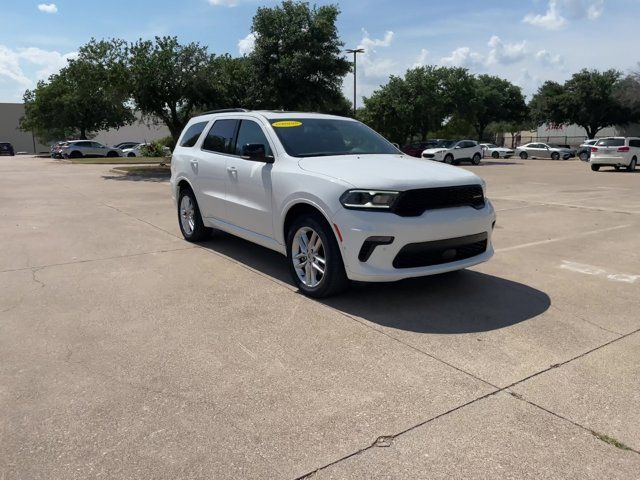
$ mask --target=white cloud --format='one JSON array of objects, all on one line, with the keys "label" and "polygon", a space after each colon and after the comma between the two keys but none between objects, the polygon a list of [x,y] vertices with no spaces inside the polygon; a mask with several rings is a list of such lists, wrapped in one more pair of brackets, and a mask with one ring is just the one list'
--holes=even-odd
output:
[{"label": "white cloud", "polygon": [[448,66],[469,67],[481,65],[485,63],[485,57],[480,53],[472,51],[470,48],[465,46],[466,47],[460,47],[454,50],[449,57],[444,57],[441,59],[441,63]]},{"label": "white cloud", "polygon": [[515,63],[523,59],[527,53],[526,44],[526,40],[519,43],[505,44],[498,36],[494,35],[488,42],[488,46],[491,47],[487,60],[487,65],[494,65],[496,64],[507,65]]},{"label": "white cloud", "polygon": [[529,14],[524,17],[523,22],[536,26],[550,30],[558,30],[566,25],[566,19],[560,14],[556,0],[549,0],[548,9],[544,15],[539,15]]},{"label": "white cloud", "polygon": [[213,6],[236,7],[239,4],[238,0],[208,0],[209,4]]},{"label": "white cloud", "polygon": [[523,22],[549,30],[559,30],[568,24],[568,20],[580,20],[584,19],[593,20],[597,19],[602,15],[604,10],[605,0],[549,0],[547,10],[544,15],[538,14],[529,14],[524,17]]},{"label": "white cloud", "polygon": [[363,29],[363,38],[357,48],[361,48],[365,49],[365,53],[368,53],[370,51],[376,52],[375,47],[388,47],[391,45],[395,35],[393,31],[386,31],[383,39],[371,39],[369,33]]},{"label": "white cloud", "polygon": [[44,79],[57,72],[66,65],[69,59],[77,58],[77,52],[71,52],[66,54],[62,54],[56,51],[49,51],[34,47],[30,47],[23,49],[19,49],[18,54],[19,58],[23,59],[34,65],[42,67],[41,69],[36,72],[37,80]]},{"label": "white cloud", "polygon": [[549,66],[564,66],[564,61],[561,55],[558,54],[554,55],[544,49],[539,51],[535,55],[536,60],[537,60],[544,65]]},{"label": "white cloud", "polygon": [[50,4],[39,4],[37,7],[39,11],[50,14],[54,14],[58,12],[58,8],[57,8],[56,4],[52,3]]},{"label": "white cloud", "polygon": [[0,80],[8,80],[17,83],[22,87],[26,87],[31,84],[31,80],[25,75],[20,65],[20,59],[18,53],[0,44]]},{"label": "white cloud", "polygon": [[250,33],[245,37],[238,41],[238,48],[240,55],[248,55],[254,50],[256,37],[254,33]]},{"label": "white cloud", "polygon": [[415,63],[413,64],[413,68],[424,66],[426,64],[428,56],[429,56],[429,52],[428,50],[423,48],[420,53],[416,59]]}]

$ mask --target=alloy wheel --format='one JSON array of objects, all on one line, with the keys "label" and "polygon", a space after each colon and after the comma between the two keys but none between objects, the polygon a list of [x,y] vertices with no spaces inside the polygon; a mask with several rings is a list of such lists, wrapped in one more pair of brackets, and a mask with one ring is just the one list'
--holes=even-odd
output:
[{"label": "alloy wheel", "polygon": [[325,275],[326,267],[326,252],[321,238],[315,230],[309,227],[302,227],[295,233],[291,247],[292,249],[292,259],[294,268],[299,280],[308,288],[315,288],[320,284]]},{"label": "alloy wheel", "polygon": [[187,235],[191,235],[195,228],[195,209],[193,201],[189,195],[184,195],[181,200],[180,205],[180,219],[181,225],[184,231]]}]

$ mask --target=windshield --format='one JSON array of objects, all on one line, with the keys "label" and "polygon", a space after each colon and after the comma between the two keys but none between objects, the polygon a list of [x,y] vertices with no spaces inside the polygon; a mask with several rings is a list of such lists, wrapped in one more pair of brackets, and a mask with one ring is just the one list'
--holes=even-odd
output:
[{"label": "windshield", "polygon": [[435,148],[451,148],[456,142],[457,141],[451,140],[439,140],[435,146]]},{"label": "windshield", "polygon": [[609,138],[607,139],[603,139],[597,142],[596,146],[608,146],[615,147],[624,146],[625,142],[624,138]]},{"label": "windshield", "polygon": [[295,157],[307,157],[341,155],[380,154],[399,154],[398,150],[389,142],[370,128],[359,122],[347,120],[320,118],[285,119],[271,120],[273,128],[288,154]]}]

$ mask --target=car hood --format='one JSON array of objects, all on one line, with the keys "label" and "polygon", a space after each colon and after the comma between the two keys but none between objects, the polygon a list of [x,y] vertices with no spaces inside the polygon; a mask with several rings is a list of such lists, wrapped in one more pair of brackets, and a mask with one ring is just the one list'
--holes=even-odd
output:
[{"label": "car hood", "polygon": [[356,188],[371,188],[393,190],[404,190],[416,188],[477,184],[481,183],[480,178],[473,173],[458,167],[404,155],[344,155],[338,156],[304,158],[299,161],[299,166],[304,170],[327,176],[347,183]]}]

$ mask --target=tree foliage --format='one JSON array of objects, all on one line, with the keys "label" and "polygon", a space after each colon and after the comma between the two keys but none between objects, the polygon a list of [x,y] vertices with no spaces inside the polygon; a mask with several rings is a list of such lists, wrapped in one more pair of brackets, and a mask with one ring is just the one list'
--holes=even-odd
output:
[{"label": "tree foliage", "polygon": [[625,125],[638,119],[638,104],[628,103],[625,99],[625,94],[631,93],[631,88],[635,88],[632,77],[623,80],[621,73],[615,70],[609,70],[602,72],[584,69],[574,75],[563,84],[549,81],[544,83],[530,102],[530,106],[532,117],[537,124],[547,123],[558,124],[576,124],[584,128],[588,138],[595,138],[598,132],[604,128],[615,125]]},{"label": "tree foliage", "polygon": [[339,9],[334,4],[311,8],[308,3],[286,0],[280,6],[259,8],[253,19],[252,31],[255,36],[255,47],[249,58],[255,80],[254,102],[258,107],[292,110],[332,112],[343,110],[345,102],[341,89],[343,78],[352,66],[341,55],[342,43],[339,38],[336,25]]},{"label": "tree foliage", "polygon": [[43,141],[72,137],[84,139],[99,130],[118,127],[132,122],[134,118],[132,110],[127,102],[128,98],[126,69],[123,63],[117,59],[123,44],[121,40],[103,41],[92,41],[80,49],[78,58],[72,60],[57,74],[53,75],[46,81],[39,82],[34,90],[27,90],[24,95],[25,113],[20,125],[22,130],[31,131]]}]

